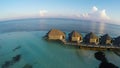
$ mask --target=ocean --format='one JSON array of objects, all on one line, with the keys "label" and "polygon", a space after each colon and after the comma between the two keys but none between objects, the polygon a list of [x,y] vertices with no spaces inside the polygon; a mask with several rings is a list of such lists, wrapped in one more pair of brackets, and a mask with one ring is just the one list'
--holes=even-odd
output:
[{"label": "ocean", "polygon": [[[48,41],[43,38],[50,29],[54,28],[59,29],[67,33],[72,32],[70,31],[75,30],[84,34],[85,33],[93,32],[99,35],[102,35],[107,33],[114,37],[120,36],[120,31],[119,33],[120,28],[120,25],[116,25],[107,23],[94,22],[88,21],[78,20],[70,19],[52,18],[40,18],[42,19],[36,18],[32,18],[34,19],[23,19],[17,20],[1,21],[0,24],[0,68],[99,68],[99,64],[102,63],[96,59],[95,59],[94,55],[97,51],[81,49],[75,48],[76,47],[67,46],[59,42],[49,41]],[[114,52],[110,51],[104,51],[105,54],[108,61],[114,64],[119,67],[120,67],[120,56],[116,55]],[[17,55],[17,59],[16,57]]]}]

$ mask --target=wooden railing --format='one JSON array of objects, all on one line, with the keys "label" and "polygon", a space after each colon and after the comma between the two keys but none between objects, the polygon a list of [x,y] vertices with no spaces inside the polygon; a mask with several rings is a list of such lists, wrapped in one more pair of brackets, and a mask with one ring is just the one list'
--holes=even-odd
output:
[{"label": "wooden railing", "polygon": [[68,42],[64,39],[61,40],[63,44],[68,45],[75,45],[81,47],[87,48],[91,48],[104,49],[120,49],[120,47],[119,46],[109,45],[93,45],[89,44],[77,43]]}]

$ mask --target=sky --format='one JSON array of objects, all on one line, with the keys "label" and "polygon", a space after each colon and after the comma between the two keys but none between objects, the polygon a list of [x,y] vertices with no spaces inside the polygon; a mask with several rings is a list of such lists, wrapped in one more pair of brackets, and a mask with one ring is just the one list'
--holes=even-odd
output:
[{"label": "sky", "polygon": [[55,17],[64,18],[73,18],[89,20],[106,21],[115,21],[115,24],[120,24],[120,18],[119,20],[120,14],[120,6],[119,8],[120,4],[120,0],[0,0],[0,20],[14,19],[17,18],[24,18],[41,17],[52,17],[57,18]]}]

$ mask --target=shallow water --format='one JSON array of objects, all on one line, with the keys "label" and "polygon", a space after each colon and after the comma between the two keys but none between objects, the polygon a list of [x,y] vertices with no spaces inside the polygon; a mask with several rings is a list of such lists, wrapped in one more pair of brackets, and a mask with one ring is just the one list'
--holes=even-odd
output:
[{"label": "shallow water", "polygon": [[[44,40],[43,37],[47,32],[47,31],[23,31],[19,32],[15,32],[1,33],[0,36],[0,68],[5,62],[6,61],[11,61],[12,57],[13,57],[19,54],[21,55],[21,60],[9,66],[8,68],[20,68],[24,67],[24,65],[28,64],[33,66],[33,68],[98,68],[99,66],[100,61],[99,61],[94,58],[94,54],[96,51],[87,50],[74,48],[74,47],[67,46],[60,43],[59,42],[49,41]],[[108,60],[114,64],[120,67],[120,57],[113,53],[114,52],[105,51],[105,53],[107,57]],[[19,46],[21,47],[13,51],[13,49],[14,49]]]}]

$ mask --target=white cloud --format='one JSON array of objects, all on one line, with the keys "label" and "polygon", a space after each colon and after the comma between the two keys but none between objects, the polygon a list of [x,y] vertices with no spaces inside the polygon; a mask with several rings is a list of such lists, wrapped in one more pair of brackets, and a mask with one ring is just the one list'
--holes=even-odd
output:
[{"label": "white cloud", "polygon": [[105,9],[101,11],[100,14],[102,18],[107,19],[111,19],[107,16],[106,11]]},{"label": "white cloud", "polygon": [[95,6],[93,6],[92,11],[95,11],[93,12],[98,11],[98,8]]},{"label": "white cloud", "polygon": [[92,12],[80,14],[81,15],[77,15],[79,18],[91,20],[96,20],[99,21],[97,20],[101,21],[106,20],[110,20],[110,17],[106,14],[106,10],[105,9],[101,10],[100,10],[95,6],[92,7]]},{"label": "white cloud", "polygon": [[47,10],[40,10],[40,16],[44,16],[49,12]]}]

